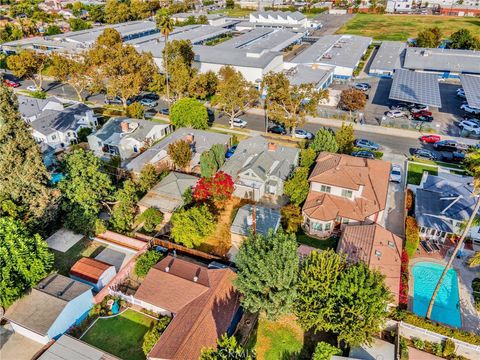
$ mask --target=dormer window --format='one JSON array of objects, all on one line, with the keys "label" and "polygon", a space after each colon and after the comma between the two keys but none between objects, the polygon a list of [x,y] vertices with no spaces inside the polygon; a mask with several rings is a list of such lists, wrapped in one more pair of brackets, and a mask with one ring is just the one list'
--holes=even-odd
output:
[{"label": "dormer window", "polygon": [[322,192],[329,193],[331,192],[331,187],[326,185],[321,185],[320,191]]},{"label": "dormer window", "polygon": [[341,196],[343,197],[350,198],[348,199],[352,198],[353,194],[353,191],[351,190],[342,189]]}]

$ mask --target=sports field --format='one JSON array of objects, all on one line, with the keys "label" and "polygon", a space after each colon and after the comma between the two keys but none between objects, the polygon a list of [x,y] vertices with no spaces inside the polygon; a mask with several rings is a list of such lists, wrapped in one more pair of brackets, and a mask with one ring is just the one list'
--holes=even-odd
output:
[{"label": "sports field", "polygon": [[429,27],[438,26],[441,30],[445,38],[454,32],[462,28],[468,28],[475,36],[480,36],[480,18],[445,16],[403,15],[357,14],[336,32],[340,34],[350,34],[367,36],[372,37],[376,40],[391,40],[404,41],[410,38],[415,38],[418,32]]}]

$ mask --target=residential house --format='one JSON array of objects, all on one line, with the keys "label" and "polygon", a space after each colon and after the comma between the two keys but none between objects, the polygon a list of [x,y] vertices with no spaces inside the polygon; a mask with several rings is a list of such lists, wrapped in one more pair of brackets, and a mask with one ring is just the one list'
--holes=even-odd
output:
[{"label": "residential house", "polygon": [[162,138],[170,132],[171,128],[170,124],[162,124],[147,120],[119,117],[117,118],[112,118],[105,123],[101,129],[88,136],[88,141],[90,149],[99,157],[106,156],[119,156],[122,161],[129,159],[139,154],[149,148],[152,143]]},{"label": "residential house", "polygon": [[44,143],[55,149],[62,149],[68,147],[70,144],[78,142],[78,131],[83,128],[90,128],[94,130],[98,124],[92,109],[83,104],[76,104],[61,110],[51,109],[45,109],[29,124],[32,129],[32,134],[35,140],[39,143]]},{"label": "residential house", "polygon": [[98,292],[114,278],[116,274],[116,270],[114,265],[92,258],[83,257],[74,264],[70,270],[69,275],[71,278],[84,283],[93,287],[94,291]]},{"label": "residential house", "polygon": [[234,195],[241,198],[250,199],[257,201],[266,195],[277,196],[283,195],[284,182],[289,176],[294,168],[298,165],[300,149],[283,146],[271,142],[260,136],[255,136],[240,142],[233,156],[226,161],[221,170],[230,175],[233,179],[235,188]]},{"label": "residential house", "polygon": [[62,111],[64,107],[63,103],[55,97],[49,97],[45,99],[39,99],[21,95],[17,96],[19,108],[19,112],[22,118],[28,123],[29,123],[37,119],[37,117],[41,115],[43,111],[49,110],[53,110]]},{"label": "residential house", "polygon": [[133,159],[126,165],[126,169],[138,175],[146,164],[152,164],[158,168],[167,167],[173,167],[173,163],[168,154],[168,146],[180,140],[185,140],[191,144],[192,155],[192,159],[190,163],[190,171],[200,173],[200,157],[203,152],[210,150],[213,145],[220,144],[225,146],[225,152],[231,144],[231,136],[223,134],[206,131],[187,128],[179,128],[164,139],[143,152],[142,154]]},{"label": "residential house", "polygon": [[[281,215],[279,210],[265,207],[263,206],[247,204],[239,208],[230,229],[232,246],[228,253],[230,260],[233,260],[245,238],[249,235],[251,231],[266,236],[270,230],[276,233],[280,225]],[[255,224],[254,221],[254,211],[255,213]]]},{"label": "residential house", "polygon": [[371,224],[369,225],[351,225],[345,227],[337,247],[337,252],[342,252],[346,254],[349,261],[356,263],[360,261],[364,263],[372,270],[377,270],[385,276],[385,284],[390,290],[394,297],[393,303],[397,306],[399,301],[400,281],[401,264],[402,242],[401,238],[377,224]]},{"label": "residential house", "polygon": [[371,160],[347,155],[322,152],[317,158],[315,167],[309,178],[310,190],[302,209],[305,230],[310,234],[322,237],[328,236],[335,230],[339,230],[347,224],[367,224],[381,222],[386,205],[389,185],[390,163],[382,160]]},{"label": "residential house", "polygon": [[7,309],[4,316],[11,324],[14,331],[34,341],[44,344],[59,337],[73,325],[80,323],[88,314],[93,304],[92,287],[76,280],[57,274],[52,274],[44,279],[28,294],[18,300]]},{"label": "residential house", "polygon": [[134,296],[135,303],[146,309],[165,315],[173,315],[173,319],[148,355],[148,359],[155,360],[197,360],[203,347],[214,347],[218,338],[225,333],[231,336],[241,316],[240,303],[240,296],[233,284],[236,275],[230,268],[216,269],[208,269],[205,265],[195,263],[175,257],[167,256],[154,266],[150,270]]},{"label": "residential house", "polygon": [[475,206],[476,196],[474,192],[473,181],[473,177],[440,172],[436,176],[425,172],[422,177],[421,183],[415,190],[415,215],[420,231],[420,236],[423,238],[439,240],[443,242],[448,237],[455,234],[461,234],[462,224],[469,219]]},{"label": "residential house", "polygon": [[184,203],[183,196],[188,189],[192,189],[198,183],[198,177],[178,172],[171,172],[152,188],[137,204],[139,208],[140,212],[142,212],[151,207],[157,208],[159,210],[165,215],[165,220],[169,220],[174,211],[183,206]]}]

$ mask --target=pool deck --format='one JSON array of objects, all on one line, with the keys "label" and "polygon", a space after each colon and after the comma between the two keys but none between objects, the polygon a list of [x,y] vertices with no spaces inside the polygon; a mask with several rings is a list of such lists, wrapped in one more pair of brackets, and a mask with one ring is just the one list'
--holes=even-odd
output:
[{"label": "pool deck", "polygon": [[[464,259],[455,259],[453,262],[452,267],[457,273],[458,284],[462,324],[462,329],[465,330],[480,333],[480,315],[476,310],[473,295],[473,290],[471,284],[474,278],[479,276],[478,272],[476,269],[468,267]],[[409,310],[413,311],[413,288],[414,280],[412,274],[412,268],[416,263],[423,262],[432,262],[444,265],[448,264],[445,258],[438,259],[431,256],[433,254],[427,254],[430,256],[422,257],[417,257],[417,256],[410,260],[409,267],[409,301],[408,306]]]}]

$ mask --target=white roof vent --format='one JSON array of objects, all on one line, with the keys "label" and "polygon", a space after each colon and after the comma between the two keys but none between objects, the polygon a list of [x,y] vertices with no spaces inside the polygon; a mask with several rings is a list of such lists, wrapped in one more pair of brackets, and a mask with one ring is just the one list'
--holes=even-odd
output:
[{"label": "white roof vent", "polygon": [[165,272],[167,272],[168,273],[170,269],[170,267],[168,266],[166,267],[165,268]]}]

